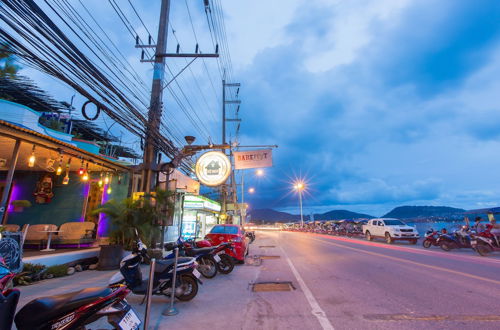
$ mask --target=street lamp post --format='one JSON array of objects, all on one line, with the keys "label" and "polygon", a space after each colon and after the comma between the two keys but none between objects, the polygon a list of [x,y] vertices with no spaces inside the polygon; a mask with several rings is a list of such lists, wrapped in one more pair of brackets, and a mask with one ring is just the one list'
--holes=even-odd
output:
[{"label": "street lamp post", "polygon": [[297,182],[294,186],[294,188],[298,191],[299,197],[300,215],[301,223],[301,227],[305,226],[304,225],[303,217],[302,198],[302,193],[305,188],[305,184],[302,182]]}]

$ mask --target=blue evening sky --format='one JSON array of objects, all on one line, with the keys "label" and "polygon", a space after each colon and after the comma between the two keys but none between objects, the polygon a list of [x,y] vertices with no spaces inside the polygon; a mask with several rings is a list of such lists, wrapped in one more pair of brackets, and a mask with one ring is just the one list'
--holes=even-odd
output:
[{"label": "blue evening sky", "polygon": [[[244,195],[251,208],[269,207],[294,212],[298,209],[297,196],[291,190],[292,181],[298,177],[306,180],[308,189],[304,197],[305,213],[342,209],[380,215],[399,205],[443,205],[466,208],[474,208],[499,205],[500,187],[500,106],[497,99],[500,94],[500,2],[495,0],[342,0],[220,0],[224,11],[234,79],[241,84],[241,116],[243,120],[239,140],[243,145],[279,144],[274,153],[274,167],[266,170],[264,178],[256,178],[251,170],[245,173],[246,188],[255,187],[255,193]],[[181,135],[196,135],[201,143],[211,140],[220,143],[220,79],[215,62],[204,61],[213,77],[208,78],[202,62],[198,61],[179,79],[210,134],[201,134],[192,127],[167,92],[164,99],[169,116]],[[133,48],[133,42],[106,1],[85,1],[120,46],[129,61],[149,84],[152,68],[138,62],[139,52]],[[172,24],[183,48],[190,50],[195,43],[184,0],[172,0]],[[213,51],[202,1],[188,0],[200,47],[206,52]],[[149,29],[156,35],[159,0],[133,0]],[[71,97],[73,91],[41,75],[25,69],[52,94],[63,99]],[[124,9],[133,18],[128,2],[119,0]],[[139,21],[133,19],[133,26],[146,35]],[[172,60],[172,68],[182,68],[182,60]],[[170,32],[169,48],[174,49],[177,43]],[[134,138],[130,137],[126,142],[137,147]],[[86,100],[76,97],[78,105]]]}]

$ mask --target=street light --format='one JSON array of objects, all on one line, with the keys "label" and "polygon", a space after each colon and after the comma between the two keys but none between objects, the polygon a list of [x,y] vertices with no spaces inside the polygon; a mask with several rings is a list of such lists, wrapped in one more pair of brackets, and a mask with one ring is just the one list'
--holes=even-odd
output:
[{"label": "street light", "polygon": [[305,226],[304,225],[303,219],[302,200],[302,194],[305,188],[305,183],[301,181],[299,181],[294,184],[294,189],[298,191],[299,197],[300,213],[301,223],[301,227]]},{"label": "street light", "polygon": [[258,169],[257,171],[256,169],[256,175],[259,176],[263,176],[264,175],[264,171],[262,169]]},{"label": "street light", "polygon": [[255,192],[255,188],[252,187],[248,189],[249,194],[250,193],[254,193]]}]

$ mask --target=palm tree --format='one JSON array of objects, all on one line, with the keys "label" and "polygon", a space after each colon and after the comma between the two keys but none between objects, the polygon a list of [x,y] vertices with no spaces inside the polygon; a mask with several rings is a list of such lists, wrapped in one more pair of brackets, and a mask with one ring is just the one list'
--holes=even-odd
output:
[{"label": "palm tree", "polygon": [[0,44],[0,77],[10,77],[10,78],[14,77],[19,69],[18,65],[14,64],[15,59],[7,44]]}]

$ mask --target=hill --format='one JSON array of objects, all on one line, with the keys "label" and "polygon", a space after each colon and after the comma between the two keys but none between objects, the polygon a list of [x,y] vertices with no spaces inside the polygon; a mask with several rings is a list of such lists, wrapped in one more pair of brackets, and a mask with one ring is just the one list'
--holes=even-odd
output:
[{"label": "hill", "polygon": [[382,217],[394,218],[407,219],[430,218],[441,218],[454,219],[463,217],[463,213],[467,211],[463,209],[442,206],[401,206],[395,208],[388,213]]},{"label": "hill", "polygon": [[[282,212],[271,209],[257,209],[249,212],[251,218],[250,222],[293,222],[300,221],[300,215],[291,214],[286,212]],[[369,218],[373,218],[373,216],[358,213],[345,210],[333,210],[328,212],[320,214],[314,214],[314,220],[327,220],[350,219]],[[309,215],[303,215],[304,221],[309,221],[310,217]]]}]

